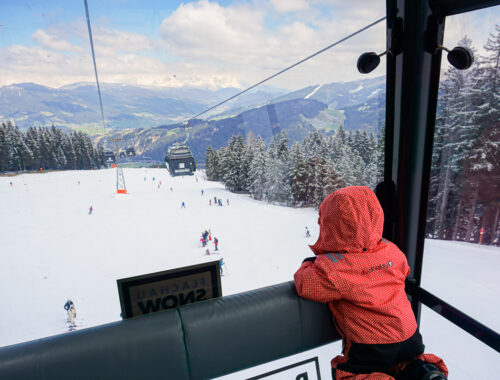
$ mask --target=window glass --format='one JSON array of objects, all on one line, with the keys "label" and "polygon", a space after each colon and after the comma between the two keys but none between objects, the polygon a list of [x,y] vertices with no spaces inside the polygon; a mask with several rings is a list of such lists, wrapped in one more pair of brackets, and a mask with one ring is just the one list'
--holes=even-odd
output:
[{"label": "window glass", "polygon": [[499,285],[498,270],[500,266],[500,205],[499,201],[500,187],[500,105],[498,96],[500,41],[500,28],[497,22],[500,15],[499,6],[479,11],[447,18],[444,45],[450,49],[458,45],[473,49],[475,59],[471,69],[460,71],[449,65],[444,52],[439,94],[432,162],[422,282],[423,287],[494,330],[500,331],[500,304],[491,300],[496,298]]},{"label": "window glass", "polygon": [[[328,193],[346,185],[366,185],[373,188],[382,175],[385,104],[385,57],[378,69],[363,77],[356,69],[357,58],[364,52],[385,50],[385,21],[201,115],[196,115],[384,16],[385,2],[378,0],[364,8],[339,2],[181,1],[89,1],[89,11],[102,104],[101,112],[83,2],[52,1],[0,2],[0,63],[0,283],[3,289],[0,310],[0,347],[121,319],[116,280],[224,258],[222,292],[228,295],[290,280],[318,236],[317,207]],[[210,230],[208,246],[203,248],[199,238],[204,230]]]},{"label": "window glass", "polygon": [[427,307],[422,306],[422,311],[420,325],[420,329],[425,347],[425,352],[437,355],[443,359],[449,370],[449,378],[462,380],[471,379],[483,379],[494,378],[500,367],[500,360],[497,352],[468,333],[458,327]]}]

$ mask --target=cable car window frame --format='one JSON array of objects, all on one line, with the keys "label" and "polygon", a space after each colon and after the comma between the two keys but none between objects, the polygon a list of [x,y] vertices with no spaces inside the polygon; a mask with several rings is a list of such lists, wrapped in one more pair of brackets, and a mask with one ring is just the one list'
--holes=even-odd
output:
[{"label": "cable car window frame", "polygon": [[[382,204],[388,217],[383,230],[388,232],[386,237],[394,241],[406,254],[412,273],[412,279],[408,283],[408,291],[412,299],[412,308],[420,325],[421,305],[425,305],[500,353],[500,335],[424,289],[420,287],[421,281],[428,195],[433,142],[441,64],[441,50],[433,48],[438,43],[442,45],[446,16],[467,12],[499,4],[499,1],[481,0],[462,0],[458,1],[444,0],[387,0],[387,49],[391,51],[387,58],[386,105],[386,145]],[[394,188],[396,195],[390,199],[394,193],[389,190]]]}]

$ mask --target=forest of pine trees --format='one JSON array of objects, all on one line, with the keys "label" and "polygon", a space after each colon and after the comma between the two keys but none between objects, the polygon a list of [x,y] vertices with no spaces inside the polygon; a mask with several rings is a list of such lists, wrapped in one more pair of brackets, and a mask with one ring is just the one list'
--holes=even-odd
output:
[{"label": "forest of pine trees", "polygon": [[53,170],[97,169],[104,166],[104,149],[100,144],[95,150],[89,136],[82,132],[72,132],[68,135],[53,126],[49,128],[41,128],[29,127],[25,133],[21,131],[9,121],[0,125],[0,173],[33,170]]},{"label": "forest of pine trees", "polygon": [[[485,46],[486,56],[476,56],[474,64],[470,69],[461,71],[454,68],[448,69],[441,80],[433,151],[426,237],[431,238],[478,242],[482,228],[484,232],[482,243],[500,245],[499,227],[500,205],[500,66],[500,26],[496,25],[494,33],[490,35]],[[472,41],[465,36],[457,45],[472,47]]]},{"label": "forest of pine trees", "polygon": [[256,138],[252,135],[248,135],[245,141],[241,135],[233,136],[228,145],[217,150],[208,147],[206,153],[206,174],[208,179],[223,182],[228,190],[235,192],[248,192],[253,198],[278,204],[297,207],[310,206],[318,207],[325,197],[333,191],[345,186],[362,185],[373,187],[381,180],[383,165],[383,152],[382,139],[378,139],[371,133],[356,131],[350,134],[341,127],[332,135],[326,136],[314,131],[305,138],[302,144],[294,143],[290,149],[287,135],[284,130],[266,147],[260,136]]}]

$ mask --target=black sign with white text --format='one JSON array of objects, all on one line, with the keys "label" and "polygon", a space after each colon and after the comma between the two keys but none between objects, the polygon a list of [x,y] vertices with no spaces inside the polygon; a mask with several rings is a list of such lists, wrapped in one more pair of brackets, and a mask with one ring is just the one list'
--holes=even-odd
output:
[{"label": "black sign with white text", "polygon": [[145,314],[178,307],[187,304],[222,296],[219,261],[207,263],[139,276],[117,280],[123,319],[126,319]]}]

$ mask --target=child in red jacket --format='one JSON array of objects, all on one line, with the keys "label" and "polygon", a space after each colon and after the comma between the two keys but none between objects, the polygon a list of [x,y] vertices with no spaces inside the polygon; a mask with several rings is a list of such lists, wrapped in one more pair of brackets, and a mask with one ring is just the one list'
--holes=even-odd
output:
[{"label": "child in red jacket", "polygon": [[411,273],[405,255],[392,243],[382,238],[384,214],[376,195],[367,187],[356,186],[341,189],[327,196],[319,208],[320,235],[317,242],[310,247],[316,256],[305,259],[294,277],[297,291],[300,296],[314,301],[327,303],[333,315],[335,325],[343,340],[343,354],[332,359],[332,372],[335,379],[446,379],[448,372],[443,360],[431,354],[424,354],[424,347],[410,303],[405,292],[405,278]]}]

